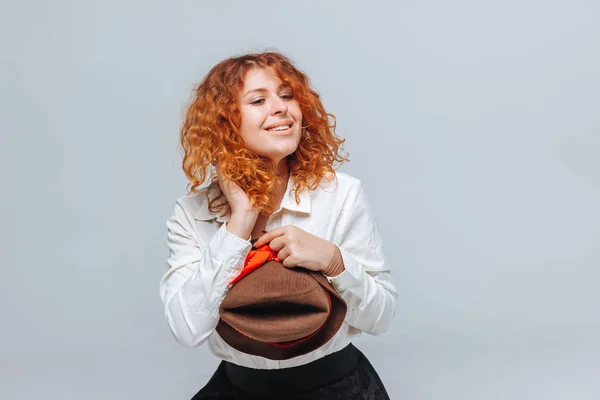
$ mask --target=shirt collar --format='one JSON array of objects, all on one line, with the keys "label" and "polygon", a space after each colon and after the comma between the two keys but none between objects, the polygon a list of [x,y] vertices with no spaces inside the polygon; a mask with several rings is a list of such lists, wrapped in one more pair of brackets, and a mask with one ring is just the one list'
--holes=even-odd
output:
[{"label": "shirt collar", "polygon": [[[294,180],[292,174],[290,174],[287,185],[286,192],[281,202],[279,209],[274,212],[273,215],[284,208],[291,211],[307,213],[311,213],[311,199],[309,191],[304,191],[298,195],[301,203],[297,204],[294,196],[290,194],[290,193],[294,186]],[[208,220],[215,219],[220,222],[227,222],[229,219],[229,215],[221,216],[215,213],[210,212],[208,208],[208,201],[203,201],[200,207],[194,217],[197,220]],[[220,195],[220,189],[217,183],[215,183],[208,186],[206,192],[207,198],[213,199]]]}]

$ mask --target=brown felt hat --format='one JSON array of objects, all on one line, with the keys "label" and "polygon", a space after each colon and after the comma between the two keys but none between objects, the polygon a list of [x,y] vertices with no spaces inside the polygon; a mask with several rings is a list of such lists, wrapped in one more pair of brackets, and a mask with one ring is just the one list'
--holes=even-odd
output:
[{"label": "brown felt hat", "polygon": [[322,274],[299,267],[287,269],[277,258],[266,261],[235,281],[220,306],[220,320],[216,329],[223,340],[234,348],[242,352],[275,360],[287,359],[308,353],[320,347],[329,341],[341,327],[347,311],[346,303]]}]

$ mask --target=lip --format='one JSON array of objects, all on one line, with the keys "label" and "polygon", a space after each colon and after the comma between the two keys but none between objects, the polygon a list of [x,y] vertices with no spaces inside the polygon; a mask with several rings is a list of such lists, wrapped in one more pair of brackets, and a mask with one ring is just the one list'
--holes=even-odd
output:
[{"label": "lip", "polygon": [[275,131],[268,131],[267,129],[267,133],[271,135],[282,136],[290,135],[293,131],[293,126],[289,126],[291,127],[285,130]]},{"label": "lip", "polygon": [[[292,126],[293,128],[294,122],[290,120],[284,120],[270,125],[264,128],[264,129],[268,131],[269,129],[274,128],[278,126],[285,125],[289,125],[291,130]],[[284,130],[283,132],[285,132]]]}]

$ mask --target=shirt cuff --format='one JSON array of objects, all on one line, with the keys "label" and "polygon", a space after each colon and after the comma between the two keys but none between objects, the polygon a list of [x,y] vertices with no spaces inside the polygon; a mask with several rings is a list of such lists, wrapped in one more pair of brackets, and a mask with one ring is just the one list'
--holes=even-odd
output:
[{"label": "shirt cuff", "polygon": [[[326,277],[327,279],[337,291],[342,291],[357,285],[360,285],[366,273],[362,267],[344,250],[338,247],[340,251],[339,254],[345,269],[342,273],[334,277]],[[336,261],[332,260],[332,262],[340,262]]]},{"label": "shirt cuff", "polygon": [[217,232],[211,243],[211,250],[213,257],[219,260],[228,270],[236,270],[243,265],[243,262],[251,249],[252,245],[249,240],[246,240],[226,230],[226,223],[223,223]]}]

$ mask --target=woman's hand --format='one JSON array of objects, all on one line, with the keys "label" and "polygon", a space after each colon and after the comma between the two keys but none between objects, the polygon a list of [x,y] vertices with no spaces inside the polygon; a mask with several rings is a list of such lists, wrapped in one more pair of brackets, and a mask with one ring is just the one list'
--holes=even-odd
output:
[{"label": "woman's hand", "polygon": [[258,248],[263,245],[269,243],[269,247],[277,252],[278,259],[282,262],[285,267],[294,267],[299,266],[314,271],[322,271],[328,266],[336,251],[336,245],[326,240],[311,234],[294,225],[289,225],[274,229],[264,234],[254,243],[254,247]]},{"label": "woman's hand", "polygon": [[232,214],[237,213],[254,213],[258,216],[261,210],[258,210],[253,207],[249,198],[243,189],[237,184],[224,176],[219,166],[216,168],[219,186],[226,198],[231,208]]}]

